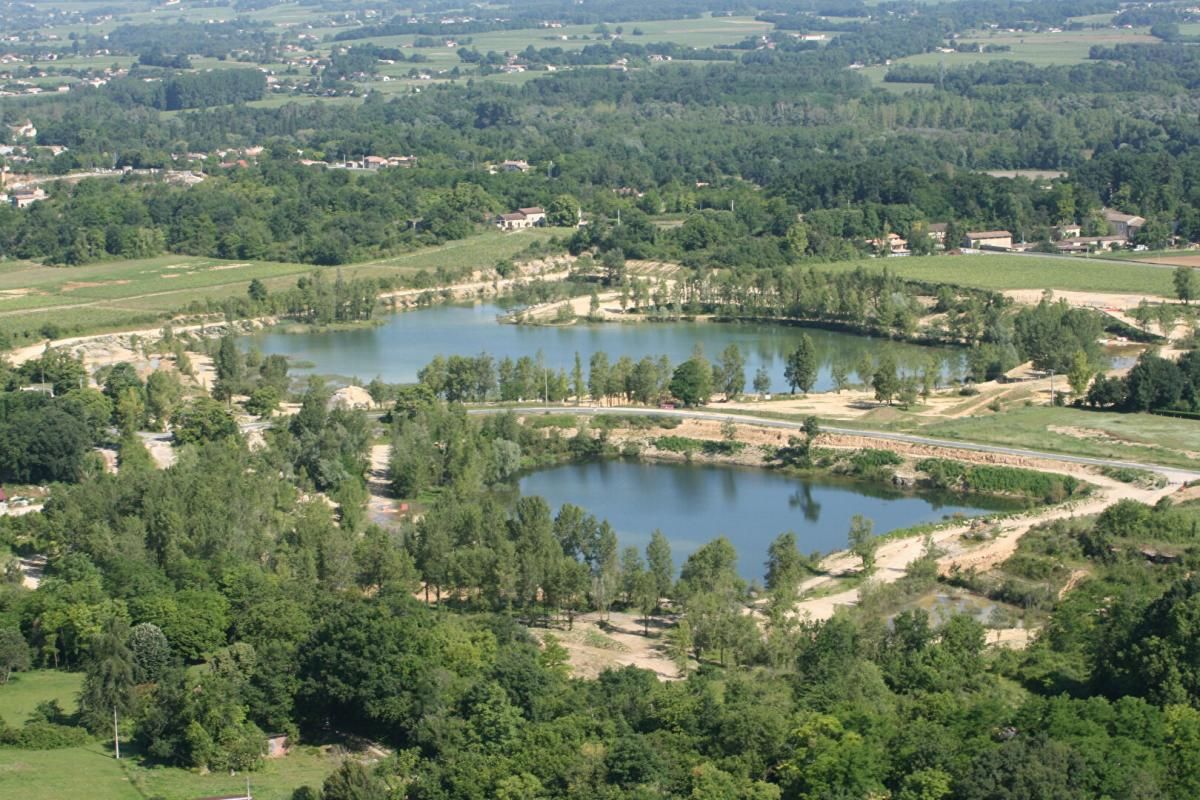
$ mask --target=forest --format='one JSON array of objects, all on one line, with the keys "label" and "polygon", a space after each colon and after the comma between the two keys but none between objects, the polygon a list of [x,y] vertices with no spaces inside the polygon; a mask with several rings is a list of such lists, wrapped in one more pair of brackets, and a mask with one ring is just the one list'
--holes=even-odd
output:
[{"label": "forest", "polygon": [[[1080,224],[1095,235],[1108,232],[1095,213],[1109,206],[1148,218],[1135,243],[1155,248],[1200,237],[1200,186],[1189,94],[1195,83],[1195,55],[1185,43],[1097,45],[1085,64],[1040,67],[1009,59],[947,69],[901,64],[889,67],[885,80],[933,84],[929,90],[898,94],[875,88],[849,64],[873,64],[945,45],[952,33],[1011,13],[1038,24],[1064,24],[1070,16],[1112,10],[1103,3],[1043,3],[1032,18],[1026,5],[988,2],[939,5],[937,13],[871,19],[816,49],[776,33],[773,49],[680,51],[672,44],[616,40],[571,51],[542,47],[511,54],[531,67],[570,66],[511,87],[465,76],[391,98],[376,92],[356,105],[258,108],[239,102],[263,96],[261,72],[238,69],[172,74],[149,84],[131,76],[100,87],[0,108],[6,122],[28,115],[38,128],[38,144],[70,148],[46,164],[53,171],[108,164],[117,151],[125,164],[170,165],[176,156],[263,144],[268,150],[246,169],[223,170],[208,163],[205,183],[185,189],[154,180],[128,181],[117,194],[120,213],[87,207],[88,187],[60,187],[49,200],[23,211],[0,209],[0,249],[64,265],[163,252],[338,264],[445,241],[490,223],[491,213],[571,195],[590,219],[632,229],[618,245],[628,257],[687,258],[708,268],[834,260],[872,254],[870,242],[892,232],[923,245],[923,225],[953,222],[956,230],[1007,229],[1020,241],[1051,243],[1060,224]],[[296,164],[303,158],[328,161],[382,154],[417,155],[419,166],[400,175],[349,175]],[[637,213],[695,215],[730,210],[728,218],[708,214],[694,226],[724,231],[683,242],[638,222]],[[375,66],[370,61],[397,53],[358,44],[333,57],[322,73],[335,82]],[[987,176],[983,169],[1065,170],[1063,179],[1037,181]],[[461,47],[462,66],[489,70],[507,56]],[[526,174],[489,174],[486,164],[524,157],[537,168]],[[619,58],[645,65],[631,70],[589,69]],[[803,214],[802,248],[783,236]],[[674,55],[679,63],[647,64],[650,55]],[[164,119],[154,109],[195,109]]]},{"label": "forest", "polygon": [[[266,740],[282,734],[305,753],[339,754],[286,788],[292,800],[1189,800],[1200,795],[1200,543],[1194,486],[1169,499],[1161,474],[1137,464],[1082,466],[1166,447],[1140,431],[1171,416],[1191,425],[1200,414],[1194,271],[1173,265],[1177,300],[1122,308],[918,280],[888,248],[893,233],[923,262],[955,263],[965,233],[998,228],[1046,253],[1063,237],[1113,234],[1106,209],[1145,218],[1121,249],[1165,250],[1200,240],[1200,68],[1187,4],[1090,0],[921,2],[840,0],[538,0],[466,7],[455,0],[361,4],[215,0],[187,19],[115,5],[55,11],[47,27],[42,4],[0,6],[14,57],[56,56],[12,69],[14,83],[68,77],[94,83],[0,99],[0,136],[7,173],[95,176],[41,184],[48,195],[25,208],[0,203],[0,272],[15,262],[77,278],[82,266],[179,256],[191,272],[276,261],[292,270],[179,290],[181,318],[164,323],[156,341],[113,338],[154,370],[115,357],[99,368],[62,346],[0,358],[0,498],[35,497],[39,512],[0,514],[0,694],[46,676],[78,679],[77,702],[44,701],[0,718],[0,756],[85,752],[93,764],[120,742],[126,772],[246,779],[277,774]],[[512,325],[586,322],[563,299],[592,298],[592,314],[644,325],[688,321],[810,326],[955,350],[951,375],[936,360],[903,369],[884,351],[830,369],[834,395],[863,408],[858,422],[817,418],[817,350],[802,331],[783,360],[788,394],[767,407],[772,377],[736,345],[683,358],[595,351],[551,370],[539,353],[442,352],[433,340],[415,383],[353,386],[367,400],[342,404],[332,384],[234,334],[241,321],[274,318],[328,330],[372,325],[383,311],[446,300],[456,279],[483,296],[511,290]],[[783,530],[751,565],[738,530],[683,550],[659,530],[628,547],[613,521],[520,490],[529,471],[604,459],[738,464],[797,482],[797,514],[809,478],[940,502],[987,496],[997,508],[975,519],[943,511],[910,530],[852,514],[838,571]],[[538,206],[553,229],[515,256],[407,270],[398,257],[436,246],[476,245],[502,212]],[[665,672],[605,664],[583,678],[567,637],[610,626],[615,615],[661,646]],[[1071,470],[944,448],[829,444],[821,429],[850,423],[865,436],[936,437],[1034,450],[1073,437]],[[1077,59],[1015,57],[1051,28],[1068,39]],[[660,33],[674,19],[690,36],[730,15],[748,25],[724,40]],[[701,439],[694,409],[719,400],[730,415]],[[989,568],[947,567],[945,546],[998,559]],[[1102,339],[1145,350],[1113,376]],[[738,412],[788,424],[739,441]],[[1012,381],[1020,364],[1052,380],[1048,397]],[[550,284],[521,270],[550,256],[568,279]],[[82,315],[108,302],[100,282],[76,297]],[[954,589],[968,591],[982,612],[937,603]],[[795,614],[799,597],[830,601],[822,618]],[[1062,512],[1055,520],[1014,528],[1031,510]],[[981,420],[1014,441],[968,437]],[[521,414],[520,403],[561,403],[554,413]],[[884,558],[895,541],[912,547],[909,563]],[[991,646],[1016,630],[1027,647]],[[62,332],[30,323],[27,338]],[[367,156],[404,161],[373,170]]]},{"label": "forest", "polygon": [[[401,391],[388,427],[399,445],[390,471],[402,496],[436,489],[437,498],[420,522],[399,532],[376,527],[362,514],[366,423],[360,412],[325,411],[326,389],[314,384],[303,394],[301,413],[272,427],[264,449],[250,451],[235,427],[182,444],[174,467],[156,471],[134,441],[123,446],[119,476],[82,465],[55,488],[44,513],[0,520],[5,544],[52,554],[38,590],[0,585],[0,619],[6,665],[84,670],[79,719],[49,707],[24,726],[0,731],[4,746],[73,746],[77,724],[103,734],[116,706],[134,750],[162,764],[253,771],[262,765],[264,731],[322,740],[331,728],[385,742],[395,753],[368,768],[350,760],[324,783],[326,798],[599,797],[819,798],[890,794],[903,798],[1090,797],[1187,797],[1195,785],[1197,698],[1186,622],[1198,597],[1193,555],[1157,566],[1119,545],[1141,531],[1191,545],[1195,511],[1168,511],[1125,503],[1091,521],[1057,523],[1026,537],[1020,554],[1028,570],[1065,552],[1087,559],[1095,577],[1057,606],[1046,636],[1026,653],[988,653],[981,623],[959,615],[936,627],[925,611],[905,611],[886,626],[869,595],[859,610],[810,624],[782,614],[797,583],[814,567],[786,533],[772,545],[764,587],[751,587],[735,572],[736,552],[726,539],[713,540],[678,565],[661,535],[645,550],[619,551],[612,527],[572,505],[553,510],[536,496],[507,501],[492,490],[528,460],[586,456],[600,439],[557,440],[507,414],[479,420],[421,390]],[[638,669],[610,670],[594,681],[572,680],[552,635],[540,645],[527,631],[592,608],[613,607],[678,621],[669,641],[688,677],[665,683]],[[911,563],[898,591],[918,591],[934,582],[931,560]],[[763,635],[742,612],[752,591],[768,598]],[[322,486],[340,501],[335,510],[306,494]],[[949,481],[946,463],[922,465]],[[345,794],[347,783],[372,794]]]}]

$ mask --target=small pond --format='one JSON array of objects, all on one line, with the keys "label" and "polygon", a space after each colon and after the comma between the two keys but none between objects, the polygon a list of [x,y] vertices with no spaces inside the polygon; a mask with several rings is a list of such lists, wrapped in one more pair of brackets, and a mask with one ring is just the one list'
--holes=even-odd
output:
[{"label": "small pond", "polygon": [[600,519],[607,519],[615,529],[622,545],[644,549],[653,530],[660,529],[671,542],[676,568],[701,545],[724,534],[738,550],[740,573],[748,580],[762,578],[769,543],[783,531],[795,532],[801,552],[844,550],[852,516],[859,513],[874,521],[876,534],[960,514],[969,516],[1014,508],[1005,502],[945,493],[906,493],[864,482],[800,479],[769,470],[711,465],[614,459],[564,465],[528,473],[518,480],[521,494],[543,496],[554,512],[564,503],[576,504]]}]

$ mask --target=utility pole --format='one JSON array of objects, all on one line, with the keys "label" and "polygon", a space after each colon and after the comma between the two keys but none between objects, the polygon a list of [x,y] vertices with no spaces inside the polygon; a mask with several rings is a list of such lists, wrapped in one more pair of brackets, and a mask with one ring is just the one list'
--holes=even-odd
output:
[{"label": "utility pole", "polygon": [[114,744],[115,750],[115,756],[116,760],[120,760],[119,730],[118,725],[118,713],[116,708],[114,705],[113,712]]}]

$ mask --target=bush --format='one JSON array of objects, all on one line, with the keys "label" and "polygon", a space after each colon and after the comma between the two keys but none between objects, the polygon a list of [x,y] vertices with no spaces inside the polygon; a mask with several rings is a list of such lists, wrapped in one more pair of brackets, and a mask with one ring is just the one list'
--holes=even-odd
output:
[{"label": "bush", "polygon": [[930,458],[918,462],[917,469],[926,474],[929,483],[935,487],[974,493],[1035,498],[1048,502],[1059,502],[1081,491],[1086,486],[1073,477],[1018,468],[986,465],[967,465],[946,459]]},{"label": "bush", "polygon": [[81,746],[90,740],[89,734],[83,729],[37,719],[29,722],[19,729],[7,727],[0,721],[0,746],[31,750],[47,750]]},{"label": "bush", "polygon": [[848,459],[848,473],[859,477],[871,479],[881,479],[890,477],[893,471],[888,468],[897,466],[903,463],[904,459],[893,451],[882,449],[865,449],[854,452]]},{"label": "bush", "polygon": [[887,466],[896,466],[903,463],[903,458],[893,451],[884,449],[864,449],[856,452],[851,456],[850,461],[857,471],[865,471]]},{"label": "bush", "polygon": [[657,449],[671,452],[684,453],[684,454],[698,452],[701,448],[703,444],[700,440],[671,435],[658,437],[654,440],[654,444]]},{"label": "bush", "polygon": [[577,421],[575,417],[569,414],[545,414],[531,417],[526,420],[526,425],[530,428],[534,429],[553,428],[577,428]]}]

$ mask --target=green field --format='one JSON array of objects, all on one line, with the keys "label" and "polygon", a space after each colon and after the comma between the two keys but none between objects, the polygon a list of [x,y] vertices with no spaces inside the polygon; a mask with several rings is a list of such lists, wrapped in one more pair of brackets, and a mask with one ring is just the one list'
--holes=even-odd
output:
[{"label": "green field", "polygon": [[0,796],[25,800],[65,800],[70,797],[91,800],[144,800],[149,797],[170,800],[193,800],[198,797],[229,795],[246,791],[246,777],[250,778],[252,795],[258,800],[288,800],[300,785],[319,786],[339,762],[337,758],[314,748],[301,748],[282,759],[268,761],[260,771],[232,776],[226,773],[201,774],[180,768],[142,766],[134,759],[115,760],[107,746],[96,743],[83,747],[44,751],[0,749]]},{"label": "green field", "polygon": [[1145,414],[1124,414],[1092,412],[1078,409],[1035,406],[1012,409],[996,414],[986,411],[975,417],[938,423],[919,429],[925,435],[1085,456],[1151,463],[1197,469],[1195,453],[1200,451],[1200,426],[1193,421]]},{"label": "green field", "polygon": [[923,281],[940,282],[993,290],[1018,289],[1053,289],[1102,292],[1121,292],[1173,296],[1172,269],[1126,262],[1078,257],[1039,257],[1034,255],[980,254],[955,256],[944,255],[837,262],[819,265],[818,269],[837,271],[864,267],[870,269],[887,269],[899,276]]},{"label": "green field", "polygon": [[[771,23],[757,21],[751,17],[705,17],[700,18],[629,22],[609,25],[610,31],[622,26],[624,41],[640,44],[669,41],[685,47],[707,48],[717,44],[732,44],[748,36],[764,33],[774,28]],[[535,48],[560,47],[571,51],[602,40],[591,25],[568,25],[557,29],[533,28],[490,32],[469,35],[471,42],[468,46],[483,52],[494,50],[498,52],[523,50],[532,44]],[[417,51],[431,58],[433,62],[461,63],[452,48],[423,48]],[[367,41],[383,46],[411,45],[416,36],[408,35],[369,37],[354,42]],[[633,28],[641,29],[642,35],[632,35]]]},{"label": "green field", "polygon": [[66,713],[73,713],[76,707],[76,696],[82,683],[83,673],[42,670],[25,673],[15,673],[7,684],[0,686],[0,719],[11,726],[18,726],[24,723],[39,703],[49,700],[57,700]]},{"label": "green field", "polygon": [[[0,797],[30,800],[64,800],[71,797],[92,800],[140,800],[156,796],[167,800],[190,800],[197,797],[231,794],[245,789],[245,775],[212,774],[202,775],[185,769],[142,766],[136,759],[114,760],[107,743],[97,742],[81,747],[42,751],[0,748]],[[70,714],[76,707],[75,699],[82,681],[82,673],[42,670],[16,674],[9,683],[0,687],[0,719],[12,726],[23,724],[38,703],[54,699]],[[319,786],[338,763],[338,758],[313,747],[300,747],[284,759],[266,761],[264,768],[249,775],[254,796],[263,800],[288,800],[299,785]]]},{"label": "green field", "polygon": [[134,787],[120,764],[99,743],[84,747],[45,751],[34,751],[11,749],[0,749],[0,786],[5,797],[20,798],[27,800],[58,800],[62,798],[87,798],[91,800],[142,800],[145,796]]},{"label": "green field", "polygon": [[[146,324],[186,308],[192,302],[243,295],[251,279],[261,279],[272,291],[292,286],[298,276],[320,268],[311,265],[233,261],[170,255],[150,259],[105,262],[79,267],[53,267],[27,262],[0,263],[0,330],[18,336],[35,332],[48,321],[73,334]],[[545,228],[502,234],[493,230],[462,240],[393,257],[341,267],[344,276],[406,276],[425,270],[487,267],[524,249],[534,241],[542,241],[565,231]]]},{"label": "green field", "polygon": [[[943,65],[947,70],[977,63],[1006,60],[1026,62],[1038,66],[1072,65],[1087,62],[1089,50],[1093,45],[1112,46],[1118,44],[1141,43],[1154,43],[1158,41],[1143,29],[1127,30],[1103,29],[1092,30],[1033,33],[1011,33],[1000,31],[980,31],[964,34],[960,39],[965,43],[976,43],[982,46],[994,45],[1011,47],[1009,51],[986,53],[924,53],[898,59],[892,63],[929,66]],[[882,80],[891,67],[879,65],[866,68],[861,72],[879,86],[899,93],[931,86],[927,84],[886,83]]]}]

